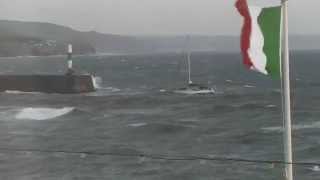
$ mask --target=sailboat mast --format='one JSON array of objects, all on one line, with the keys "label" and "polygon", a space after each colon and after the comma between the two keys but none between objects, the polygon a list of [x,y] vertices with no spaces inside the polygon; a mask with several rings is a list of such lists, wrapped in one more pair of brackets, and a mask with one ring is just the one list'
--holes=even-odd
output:
[{"label": "sailboat mast", "polygon": [[186,44],[187,58],[188,70],[187,68],[188,72],[188,83],[189,85],[193,83],[191,79],[191,59],[190,44],[190,36],[186,36],[186,42],[187,40]]},{"label": "sailboat mast", "polygon": [[188,83],[191,84],[192,84],[191,75],[191,54],[189,48],[187,54],[188,68]]}]

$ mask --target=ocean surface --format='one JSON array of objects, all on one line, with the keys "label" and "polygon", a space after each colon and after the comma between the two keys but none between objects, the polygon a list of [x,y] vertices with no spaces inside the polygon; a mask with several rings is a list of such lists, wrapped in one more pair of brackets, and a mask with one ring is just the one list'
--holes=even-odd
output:
[{"label": "ocean surface", "polygon": [[[241,63],[241,56],[236,53],[192,53],[192,80],[196,83],[201,83],[216,89],[217,93],[213,95],[190,95],[174,94],[174,90],[185,86],[187,81],[185,55],[173,54],[101,56],[79,56],[74,58],[75,69],[80,72],[88,72],[96,75],[99,86],[98,92],[78,95],[70,95],[12,92],[0,93],[0,180],[99,180],[103,179],[118,180],[271,180],[283,179],[283,165],[222,161],[199,160],[177,161],[158,158],[154,159],[142,155],[174,157],[195,156],[227,158],[239,158],[257,160],[283,160],[280,81],[246,70]],[[291,52],[291,63],[292,83],[294,160],[300,162],[320,162],[320,52],[312,51]],[[63,74],[66,69],[66,57],[34,57],[0,58],[0,74]],[[296,179],[311,180],[320,180],[320,166],[294,166]]]}]

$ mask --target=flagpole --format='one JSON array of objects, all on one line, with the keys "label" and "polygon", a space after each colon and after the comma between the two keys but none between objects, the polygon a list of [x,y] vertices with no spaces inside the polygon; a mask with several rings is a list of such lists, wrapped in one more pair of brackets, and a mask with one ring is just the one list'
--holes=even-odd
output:
[{"label": "flagpole", "polygon": [[283,39],[282,48],[283,52],[282,65],[282,91],[283,103],[284,137],[284,158],[286,163],[285,168],[285,172],[286,180],[293,180],[293,176],[292,153],[292,138],[291,131],[292,133],[291,122],[291,113],[290,86],[290,81],[289,58],[289,50],[288,27],[288,0],[282,0],[282,15],[283,19],[282,21]]}]

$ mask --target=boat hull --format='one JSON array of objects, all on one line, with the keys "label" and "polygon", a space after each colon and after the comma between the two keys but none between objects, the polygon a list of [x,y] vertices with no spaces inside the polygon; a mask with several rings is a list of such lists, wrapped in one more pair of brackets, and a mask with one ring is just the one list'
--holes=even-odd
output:
[{"label": "boat hull", "polygon": [[95,91],[94,82],[94,78],[90,75],[0,75],[0,91],[4,92],[5,91],[13,91],[32,92],[55,93],[67,94],[76,93],[84,93],[91,92]]}]

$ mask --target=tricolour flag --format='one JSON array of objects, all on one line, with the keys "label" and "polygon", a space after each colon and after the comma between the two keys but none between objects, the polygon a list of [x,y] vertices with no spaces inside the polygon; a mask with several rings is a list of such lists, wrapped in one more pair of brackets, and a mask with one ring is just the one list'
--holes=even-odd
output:
[{"label": "tricolour flag", "polygon": [[244,23],[242,31],[241,40],[241,52],[242,50],[244,64],[251,69],[273,77],[280,77],[281,68],[280,64],[281,60],[281,9],[280,0],[276,1],[269,0],[263,1],[269,3],[259,4],[248,4],[247,0],[237,0],[236,7],[241,15],[244,17]]}]

